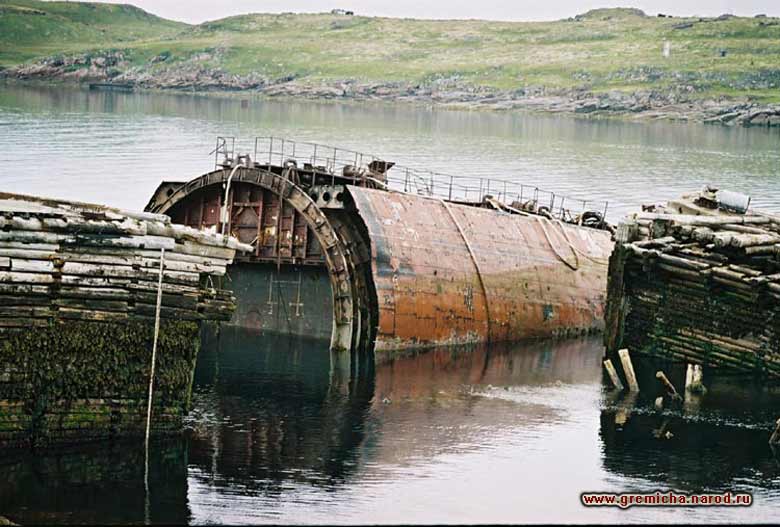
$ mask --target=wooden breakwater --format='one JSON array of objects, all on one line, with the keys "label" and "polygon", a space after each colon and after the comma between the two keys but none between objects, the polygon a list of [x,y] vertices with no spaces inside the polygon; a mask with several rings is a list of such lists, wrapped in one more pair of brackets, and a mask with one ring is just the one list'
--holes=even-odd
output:
[{"label": "wooden breakwater", "polygon": [[690,196],[669,203],[667,207],[631,215],[619,226],[616,245],[610,261],[605,341],[608,355],[613,356],[623,346],[642,353],[716,367],[780,377],[780,259],[780,218],[755,211],[737,212],[718,207],[711,191],[699,196]]},{"label": "wooden breakwater", "polygon": [[198,347],[200,322],[229,319],[235,307],[233,295],[220,287],[220,279],[237,251],[247,248],[233,239],[174,225],[166,216],[122,211],[100,206],[0,193],[0,446],[43,445],[143,434],[159,278],[162,271],[160,326],[155,383],[153,431],[168,432],[178,429],[187,408]]}]

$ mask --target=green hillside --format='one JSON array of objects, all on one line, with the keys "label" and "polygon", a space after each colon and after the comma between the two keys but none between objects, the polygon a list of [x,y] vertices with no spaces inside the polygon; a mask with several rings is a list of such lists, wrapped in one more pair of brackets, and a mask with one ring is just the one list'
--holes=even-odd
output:
[{"label": "green hillside", "polygon": [[131,5],[103,4],[80,2],[44,2],[32,0],[0,0],[0,65],[6,66],[57,53],[75,52],[109,45],[113,46],[136,45],[143,40],[169,38],[188,26],[184,24],[160,18]]},{"label": "green hillside", "polygon": [[[164,20],[131,6],[66,2],[41,2],[29,0],[0,0],[0,65],[10,67],[59,53],[93,52],[109,49],[122,51],[123,67],[146,78],[212,69],[224,74],[262,78],[268,84],[292,79],[303,84],[331,83],[342,81],[439,85],[448,83],[458,89],[520,91],[535,93],[586,91],[593,94],[610,91],[634,92],[638,90],[674,91],[695,98],[745,95],[762,102],[780,101],[780,19],[761,17],[680,18],[647,16],[635,9],[601,9],[567,20],[547,22],[500,22],[469,20],[419,20],[321,14],[256,14],[237,16],[193,26]],[[669,42],[670,56],[663,57],[664,40]]]}]

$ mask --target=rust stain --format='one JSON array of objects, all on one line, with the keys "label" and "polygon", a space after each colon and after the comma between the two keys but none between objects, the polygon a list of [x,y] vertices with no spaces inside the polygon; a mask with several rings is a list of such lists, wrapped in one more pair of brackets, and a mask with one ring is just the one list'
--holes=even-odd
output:
[{"label": "rust stain", "polygon": [[372,271],[378,298],[379,324],[376,351],[446,344],[507,341],[529,338],[581,333],[602,328],[606,287],[607,263],[612,247],[609,233],[529,216],[524,216],[450,203],[451,217],[442,201],[417,196],[351,187],[350,191],[361,217],[368,228],[372,254]]}]

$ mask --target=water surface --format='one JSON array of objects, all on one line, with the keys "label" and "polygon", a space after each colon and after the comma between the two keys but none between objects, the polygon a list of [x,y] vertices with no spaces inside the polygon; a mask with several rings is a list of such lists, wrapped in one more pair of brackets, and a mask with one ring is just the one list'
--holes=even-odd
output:
[{"label": "water surface", "polygon": [[[143,450],[135,443],[92,445],[49,454],[17,454],[0,456],[0,513],[22,524],[106,522],[273,523],[773,522],[780,511],[780,462],[767,443],[780,403],[777,387],[760,388],[749,378],[704,373],[710,393],[683,409],[654,412],[651,401],[661,392],[653,373],[662,368],[679,387],[685,373],[677,366],[637,360],[642,391],[636,401],[611,393],[602,384],[600,339],[437,350],[378,365],[349,381],[331,377],[327,343],[226,331],[207,339],[198,361],[191,413],[184,436],[153,446],[149,495],[143,486]],[[0,190],[98,202],[141,209],[160,180],[186,180],[211,170],[215,135],[235,135],[247,149],[256,135],[279,135],[370,152],[407,165],[507,178],[586,198],[610,199],[613,219],[643,203],[662,200],[710,183],[751,193],[757,205],[780,212],[780,132],[666,123],[643,124],[512,114],[437,111],[423,108],[271,101],[241,101],[176,95],[103,93],[66,88],[0,86]],[[660,489],[693,492],[730,490],[752,492],[756,503],[748,509],[585,509],[580,503],[581,491],[650,492]],[[658,440],[653,432],[663,426],[674,435]]]},{"label": "water surface", "polygon": [[661,122],[639,123],[510,113],[443,111],[423,107],[251,100],[244,104],[238,99],[159,94],[95,92],[74,88],[0,86],[0,132],[4,138],[0,156],[0,190],[107,203],[124,208],[143,208],[160,180],[189,180],[214,168],[214,157],[209,155],[218,135],[236,136],[239,148],[248,152],[254,149],[254,137],[272,135],[333,145],[374,154],[406,166],[432,169],[443,172],[515,180],[577,198],[609,201],[612,220],[646,202],[657,202],[711,184],[752,194],[756,205],[780,212],[780,131]]},{"label": "water surface", "polygon": [[[154,444],[147,507],[143,484],[143,453],[140,444],[100,445],[57,454],[5,458],[0,464],[7,479],[0,484],[0,510],[19,523],[71,522],[308,523],[330,523],[707,522],[772,522],[780,506],[780,462],[766,442],[780,397],[775,389],[759,389],[743,378],[710,375],[708,396],[685,408],[659,413],[652,410],[652,399],[661,392],[652,375],[661,366],[679,386],[684,373],[680,368],[637,360],[641,393],[633,402],[602,388],[600,338],[501,346],[435,350],[377,366],[346,382],[330,376],[327,343],[256,335],[236,329],[207,340],[196,371],[193,407],[183,439]],[[682,492],[751,492],[756,502],[750,508],[674,509],[667,508],[587,509],[580,504],[581,491],[651,492],[661,489]],[[659,440],[651,433],[666,421],[673,438]]]}]

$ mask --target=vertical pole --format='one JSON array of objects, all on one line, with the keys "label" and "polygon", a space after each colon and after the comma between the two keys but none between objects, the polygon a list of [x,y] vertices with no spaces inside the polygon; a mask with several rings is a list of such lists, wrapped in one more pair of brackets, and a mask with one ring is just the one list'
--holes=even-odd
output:
[{"label": "vertical pole", "polygon": [[688,362],[687,367],[685,381],[685,391],[687,392],[691,391],[693,380],[693,371],[694,365]]},{"label": "vertical pole", "polygon": [[153,386],[155,375],[155,369],[157,349],[159,335],[163,279],[164,269],[165,249],[162,247],[160,255],[160,264],[158,280],[158,286],[153,342],[149,383],[145,439],[145,471],[144,478],[147,512],[147,520],[148,522],[149,509],[149,450],[151,418],[153,395]]},{"label": "vertical pole", "polygon": [[452,199],[452,192],[453,180],[453,176],[451,175],[450,177],[449,190],[448,194],[450,202]]}]

